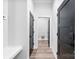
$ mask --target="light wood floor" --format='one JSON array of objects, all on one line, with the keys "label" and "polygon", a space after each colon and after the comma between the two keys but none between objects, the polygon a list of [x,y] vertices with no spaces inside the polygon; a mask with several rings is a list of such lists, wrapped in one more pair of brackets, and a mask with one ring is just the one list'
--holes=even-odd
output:
[{"label": "light wood floor", "polygon": [[53,54],[51,48],[48,47],[48,41],[46,40],[39,40],[38,45],[38,49],[34,49],[30,57],[30,59],[55,59]]}]

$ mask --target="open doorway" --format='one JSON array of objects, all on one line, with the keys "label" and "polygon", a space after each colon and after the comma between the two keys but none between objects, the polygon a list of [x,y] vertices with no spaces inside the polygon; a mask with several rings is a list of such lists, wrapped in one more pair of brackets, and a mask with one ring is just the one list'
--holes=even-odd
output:
[{"label": "open doorway", "polygon": [[39,17],[38,20],[38,41],[44,41],[42,42],[47,41],[47,44],[49,48],[50,46],[50,17]]}]

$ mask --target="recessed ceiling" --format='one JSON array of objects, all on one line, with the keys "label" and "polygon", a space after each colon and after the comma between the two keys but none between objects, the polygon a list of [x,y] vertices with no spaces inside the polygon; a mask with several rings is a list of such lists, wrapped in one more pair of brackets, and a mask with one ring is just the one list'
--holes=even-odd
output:
[{"label": "recessed ceiling", "polygon": [[33,0],[35,4],[36,3],[52,3],[54,1],[52,0]]}]

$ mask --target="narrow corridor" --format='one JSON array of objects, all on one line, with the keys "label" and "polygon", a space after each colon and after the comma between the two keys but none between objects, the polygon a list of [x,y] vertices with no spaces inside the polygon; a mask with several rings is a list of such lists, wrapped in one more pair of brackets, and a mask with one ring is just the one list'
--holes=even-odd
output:
[{"label": "narrow corridor", "polygon": [[38,48],[33,50],[32,55],[31,53],[30,59],[55,59],[53,54],[51,48],[48,47],[48,41],[46,40],[39,40],[38,43]]}]

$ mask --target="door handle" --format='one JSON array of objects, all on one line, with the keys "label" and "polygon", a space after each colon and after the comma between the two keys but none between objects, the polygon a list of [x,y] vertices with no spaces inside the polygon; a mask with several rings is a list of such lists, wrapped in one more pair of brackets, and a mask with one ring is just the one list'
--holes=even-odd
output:
[{"label": "door handle", "polygon": [[56,51],[58,52],[55,54],[60,55],[60,51]]},{"label": "door handle", "polygon": [[34,46],[34,41],[33,44]]},{"label": "door handle", "polygon": [[57,35],[58,37],[58,32]]},{"label": "door handle", "polygon": [[32,37],[30,34],[30,39]]}]

